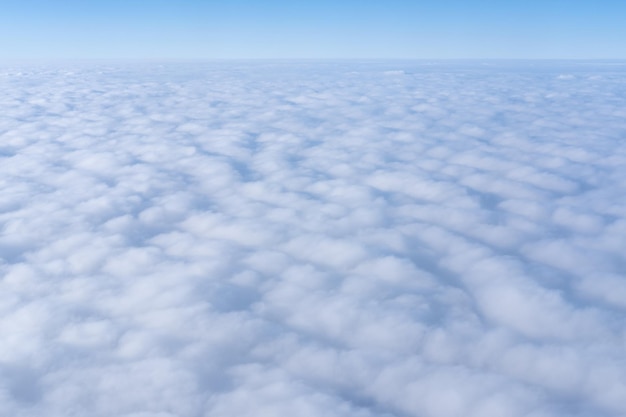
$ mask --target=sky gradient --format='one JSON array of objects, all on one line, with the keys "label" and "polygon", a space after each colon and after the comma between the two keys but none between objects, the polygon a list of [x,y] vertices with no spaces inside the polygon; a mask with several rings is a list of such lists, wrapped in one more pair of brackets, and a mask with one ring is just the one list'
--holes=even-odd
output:
[{"label": "sky gradient", "polygon": [[0,59],[93,58],[209,59],[234,58],[479,58],[626,59],[626,24],[626,2],[602,0],[596,2],[559,0],[514,2],[482,0],[407,1],[403,0],[377,0],[313,1],[294,0],[164,1],[115,0],[105,1],[50,0],[0,0]]}]

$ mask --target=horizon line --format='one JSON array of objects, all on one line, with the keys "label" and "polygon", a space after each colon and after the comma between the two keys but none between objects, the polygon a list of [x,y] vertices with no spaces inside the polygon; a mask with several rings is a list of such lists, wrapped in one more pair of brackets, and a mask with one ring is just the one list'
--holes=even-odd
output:
[{"label": "horizon line", "polygon": [[147,61],[158,62],[168,61],[172,62],[181,61],[206,62],[221,61],[380,61],[411,61],[415,62],[422,61],[501,61],[575,61],[596,62],[601,61],[626,62],[626,57],[622,58],[547,58],[543,57],[539,58],[529,57],[503,58],[488,57],[480,58],[457,58],[453,57],[441,58],[433,58],[429,57],[419,58],[397,57],[351,57],[347,58],[327,57],[97,57],[96,57],[0,57],[0,63],[21,61],[40,62],[45,61],[49,62],[62,61],[120,61],[143,62]]}]

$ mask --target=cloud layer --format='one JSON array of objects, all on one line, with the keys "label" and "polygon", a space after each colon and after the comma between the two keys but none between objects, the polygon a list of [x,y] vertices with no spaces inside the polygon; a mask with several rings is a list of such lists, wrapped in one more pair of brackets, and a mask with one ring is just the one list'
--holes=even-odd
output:
[{"label": "cloud layer", "polygon": [[402,417],[612,417],[626,414],[626,67],[612,63],[476,63],[216,63],[16,65],[0,67],[0,414],[16,416],[241,417],[249,416]]}]

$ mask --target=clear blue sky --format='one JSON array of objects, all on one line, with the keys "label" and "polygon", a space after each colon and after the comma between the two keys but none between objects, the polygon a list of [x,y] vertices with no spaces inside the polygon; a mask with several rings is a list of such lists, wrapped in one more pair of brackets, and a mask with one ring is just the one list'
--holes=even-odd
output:
[{"label": "clear blue sky", "polygon": [[626,59],[626,1],[593,0],[429,0],[152,0],[0,0],[0,59],[27,58],[197,58],[205,59],[222,58],[609,58]]}]

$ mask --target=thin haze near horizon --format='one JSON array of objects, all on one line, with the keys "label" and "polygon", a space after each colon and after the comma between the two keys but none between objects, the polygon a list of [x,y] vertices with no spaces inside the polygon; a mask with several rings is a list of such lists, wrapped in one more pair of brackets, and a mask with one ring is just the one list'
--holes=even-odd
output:
[{"label": "thin haze near horizon", "polygon": [[317,1],[256,0],[204,1],[192,0],[170,1],[158,0],[149,2],[134,0],[88,1],[21,0],[0,2],[0,59],[247,59],[321,59],[325,58],[476,59],[625,59],[626,18],[626,2],[610,1],[540,1],[512,2],[481,0],[447,0],[435,2],[396,0],[376,1],[371,0]]}]

